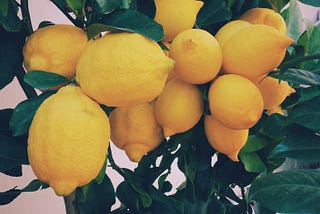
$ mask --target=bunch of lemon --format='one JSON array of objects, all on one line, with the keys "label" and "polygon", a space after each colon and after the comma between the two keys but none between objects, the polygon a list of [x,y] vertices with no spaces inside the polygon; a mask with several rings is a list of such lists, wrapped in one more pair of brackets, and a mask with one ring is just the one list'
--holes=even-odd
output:
[{"label": "bunch of lemon", "polygon": [[[294,90],[285,82],[278,83],[274,78],[264,76],[279,65],[283,59],[286,49],[293,41],[285,35],[285,25],[280,15],[268,9],[254,9],[245,14],[240,20],[231,22],[222,27],[215,36],[204,30],[193,28],[198,13],[204,2],[193,0],[155,0],[156,10],[155,21],[163,26],[165,34],[162,42],[169,48],[168,52],[162,50],[157,43],[137,33],[118,32],[114,33],[109,32],[96,40],[87,41],[86,33],[81,29],[68,25],[55,25],[42,28],[33,33],[27,40],[23,50],[25,68],[29,70],[40,70],[57,73],[70,79],[75,78],[77,85],[70,85],[60,88],[57,93],[45,100],[38,109],[29,130],[28,151],[30,163],[37,177],[51,186],[58,195],[68,195],[78,186],[86,184],[97,176],[104,163],[110,139],[118,147],[124,150],[132,161],[139,162],[144,154],[154,149],[167,137],[187,131],[197,124],[204,114],[205,102],[203,97],[207,95],[211,115],[205,115],[205,130],[210,144],[218,151],[227,155],[234,161],[238,161],[238,152],[247,140],[249,130],[260,118],[264,109],[270,109],[277,106]],[[203,94],[196,85],[210,83],[208,95]],[[107,117],[100,105],[116,107]]]}]

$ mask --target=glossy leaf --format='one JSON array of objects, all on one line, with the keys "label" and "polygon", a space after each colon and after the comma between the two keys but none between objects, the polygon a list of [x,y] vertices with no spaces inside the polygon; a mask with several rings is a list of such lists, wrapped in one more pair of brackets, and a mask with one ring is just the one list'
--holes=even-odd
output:
[{"label": "glossy leaf", "polygon": [[320,96],[320,88],[318,87],[311,87],[307,88],[304,88],[296,89],[297,93],[299,93],[300,96],[298,101],[301,102],[307,101],[314,98],[318,96]]},{"label": "glossy leaf", "polygon": [[84,4],[84,0],[66,0],[66,1],[70,8],[74,11],[81,10]]},{"label": "glossy leaf", "polygon": [[111,12],[118,8],[127,9],[128,9],[130,0],[107,0],[109,1],[103,0],[95,0],[101,13],[106,14]]},{"label": "glossy leaf", "polygon": [[34,70],[25,74],[24,79],[24,81],[34,88],[36,88],[42,90],[47,90],[54,87],[61,85],[64,85],[69,83],[69,80],[65,77],[55,73],[43,71],[35,70]]},{"label": "glossy leaf", "polygon": [[[84,187],[78,188],[76,194],[76,206],[81,212],[82,213],[109,213],[111,209],[111,207],[115,202],[115,192],[112,184],[110,178],[106,175],[105,175],[101,183],[99,185],[96,180],[94,180]],[[86,196],[80,195],[84,193],[80,191],[81,188],[87,188],[85,192]]]},{"label": "glossy leaf", "polygon": [[291,69],[293,68],[289,69],[284,72],[282,72],[279,78],[283,80],[290,82],[288,83],[303,84],[313,86],[320,86],[320,72],[314,72],[306,70],[298,69]]},{"label": "glossy leaf", "polygon": [[0,1],[0,14],[5,17],[6,17],[8,13],[9,1],[10,0],[4,0]]},{"label": "glossy leaf", "polygon": [[320,209],[319,199],[320,197],[320,171],[304,170],[290,170],[272,174],[268,174],[260,176],[254,181],[249,191],[249,199],[254,200],[261,204],[261,205],[274,211],[280,212],[293,213],[317,213]]},{"label": "glossy leaf", "polygon": [[254,152],[250,152],[248,153],[240,153],[239,156],[241,161],[244,165],[244,168],[249,172],[257,172],[261,173],[265,171],[266,169],[266,168],[263,162],[259,156]]},{"label": "glossy leaf", "polygon": [[301,161],[305,161],[312,162],[320,161],[320,136],[315,134],[311,131],[306,129],[296,128],[291,130],[288,134],[287,138],[282,141],[273,150],[270,155],[271,158],[287,157]]},{"label": "glossy leaf", "polygon": [[240,153],[245,153],[254,152],[259,150],[265,147],[268,143],[266,139],[259,137],[255,135],[249,135],[248,139],[245,145],[241,149]]},{"label": "glossy leaf", "polygon": [[[1,13],[0,14],[0,28],[2,31],[2,28],[9,32],[19,32],[21,28],[22,23],[20,19],[17,14],[18,10],[18,4],[14,1],[8,1],[8,5],[7,14],[6,16]],[[3,0],[1,0],[2,3]]]},{"label": "glossy leaf", "polygon": [[320,1],[318,0],[300,0],[302,3],[316,7],[320,7]]},{"label": "glossy leaf", "polygon": [[163,39],[164,34],[162,26],[157,23],[152,19],[137,11],[129,10],[117,10],[103,18],[101,22],[93,24],[89,27],[87,32],[89,40],[101,32],[108,31],[122,31],[133,32],[141,34],[150,39],[155,41],[159,41]]},{"label": "glossy leaf", "polygon": [[[309,42],[307,47],[307,55],[320,54],[320,40],[319,36],[320,32],[320,25],[313,27],[311,35],[309,37]],[[305,63],[304,69],[309,70],[315,70],[319,69],[320,63],[320,57],[317,58],[319,59],[312,60]]]},{"label": "glossy leaf", "polygon": [[291,0],[290,3],[290,7],[284,12],[286,12],[285,19],[287,26],[287,35],[291,38],[295,40],[298,40],[303,31],[303,20],[300,8],[297,2],[297,0]]},{"label": "glossy leaf", "polygon": [[273,114],[268,117],[267,117],[262,126],[260,132],[272,138],[278,139],[283,138],[286,134],[286,117],[283,116],[278,114]]},{"label": "glossy leaf", "polygon": [[0,32],[1,36],[0,43],[1,48],[0,49],[0,89],[1,89],[11,82],[15,76],[16,70],[21,69],[22,61],[23,61],[22,54],[22,49],[25,39],[25,35],[22,33],[13,33],[4,31],[0,26]]},{"label": "glossy leaf", "polygon": [[23,101],[17,105],[15,109],[14,110],[12,117],[10,121],[10,128],[12,132],[13,136],[17,136],[22,135],[27,133],[31,124],[33,118],[36,111],[43,101],[50,96],[56,92],[46,92],[35,98],[33,98]]},{"label": "glossy leaf", "polygon": [[5,192],[0,192],[0,205],[4,205],[9,203],[15,199],[17,197],[23,192],[32,192],[43,189],[50,187],[48,185],[38,180],[32,180],[25,188],[21,189],[18,189],[14,188],[9,190]]}]

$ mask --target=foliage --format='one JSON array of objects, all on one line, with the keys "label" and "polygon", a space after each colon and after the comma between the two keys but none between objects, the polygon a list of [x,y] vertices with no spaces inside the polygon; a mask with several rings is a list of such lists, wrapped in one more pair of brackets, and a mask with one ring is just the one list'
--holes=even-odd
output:
[{"label": "foliage", "polygon": [[[203,127],[203,119],[193,128],[187,132],[175,135],[163,141],[157,149],[146,155],[134,170],[123,168],[115,163],[110,148],[107,162],[97,179],[87,185],[77,188],[75,206],[79,213],[198,213],[202,214],[211,213],[253,213],[253,207],[261,213],[290,212],[302,212],[315,213],[320,210],[319,204],[320,172],[311,170],[296,170],[273,173],[287,158],[309,162],[320,162],[320,156],[320,91],[320,25],[316,26],[308,25],[304,31],[302,18],[296,0],[291,0],[288,8],[282,12],[288,25],[289,33],[297,42],[288,48],[286,57],[278,69],[269,74],[279,79],[288,81],[297,91],[293,96],[288,97],[282,106],[287,112],[287,116],[264,114],[261,120],[250,131],[249,140],[240,153],[240,163],[233,162],[224,155],[216,153],[207,142]],[[40,103],[55,92],[45,92],[38,96],[32,92],[33,88],[44,90],[70,82],[62,76],[40,71],[33,71],[24,76],[22,64],[22,49],[26,36],[32,34],[27,0],[21,0],[21,4],[14,0],[1,0],[0,5],[0,89],[9,84],[14,77],[18,78],[28,98],[13,109],[0,109],[0,172],[10,176],[22,176],[21,166],[27,164],[27,134],[33,116]],[[163,37],[163,27],[153,21],[155,7],[153,1],[141,0],[51,0],[74,25],[87,29],[89,39],[106,30],[137,32],[155,41],[160,41]],[[217,0],[204,0],[204,5],[197,18],[196,27],[207,30],[214,35],[220,27],[228,21],[236,19],[246,11],[254,7],[269,7],[279,12],[288,2],[287,0],[255,0],[251,1]],[[23,192],[37,191],[49,186],[35,179],[26,187],[22,189],[16,188],[0,193],[0,205],[8,204]],[[175,162],[186,179],[175,190],[168,177]],[[115,189],[109,177],[103,172],[110,167],[114,168],[125,180]],[[123,205],[114,211],[110,210],[117,197]],[[317,0],[303,0],[304,3],[320,7]],[[208,84],[198,86],[206,98]],[[19,9],[22,13],[22,19],[17,15]],[[113,108],[103,107],[109,113]],[[240,189],[241,195],[236,194],[236,188]]]}]

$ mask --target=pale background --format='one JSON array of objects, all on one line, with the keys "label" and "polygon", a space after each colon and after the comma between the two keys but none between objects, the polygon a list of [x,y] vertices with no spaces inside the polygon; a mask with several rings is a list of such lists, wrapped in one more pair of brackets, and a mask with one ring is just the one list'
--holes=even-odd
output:
[{"label": "pale background", "polygon": [[[0,214],[44,214],[42,213],[51,214],[64,214],[65,212],[63,198],[55,195],[52,189],[48,188],[48,189],[39,191],[32,193],[23,193],[10,204],[4,206],[0,206]],[[49,0],[29,0],[30,8],[30,12],[32,19],[33,28],[36,29],[41,21],[50,21],[54,23],[70,23],[55,7]],[[12,83],[0,91],[0,109],[9,108],[13,108],[20,102],[26,99],[26,98],[16,79]],[[31,181],[36,178],[29,166],[23,166],[23,177],[16,178],[7,176],[1,173],[0,174],[0,193],[14,187],[23,188]],[[320,9],[304,5],[301,4],[302,13],[304,17],[314,22],[319,19]],[[137,165],[129,161],[122,151],[117,150],[113,146],[114,157],[118,165],[129,168],[133,168]],[[178,170],[173,169],[172,174],[168,179],[172,182],[174,187],[176,187],[184,180],[183,175]],[[107,173],[111,179],[115,187],[122,181],[122,177],[110,168],[107,168]],[[119,203],[118,201],[116,207]]]}]

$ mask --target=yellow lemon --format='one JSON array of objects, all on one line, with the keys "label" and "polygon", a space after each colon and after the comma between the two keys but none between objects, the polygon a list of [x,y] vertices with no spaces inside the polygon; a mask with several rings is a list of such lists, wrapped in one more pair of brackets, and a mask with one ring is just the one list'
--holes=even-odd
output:
[{"label": "yellow lemon", "polygon": [[165,84],[169,72],[173,69],[174,61],[166,56],[158,44],[137,33],[123,33],[106,34],[101,38],[89,43],[80,58],[77,67],[76,79],[84,93],[100,103],[109,106],[132,106],[151,101],[160,94]]},{"label": "yellow lemon", "polygon": [[280,105],[286,98],[286,97],[295,92],[295,89],[292,88],[288,83],[288,82],[281,80],[280,82],[278,79],[268,76],[264,77],[257,78],[253,81],[259,89],[264,101],[264,109],[268,109],[273,108]]},{"label": "yellow lemon", "polygon": [[169,55],[175,62],[174,71],[178,78],[186,82],[194,84],[202,84],[210,81],[217,75],[220,70],[222,63],[222,54],[220,46],[216,39],[208,32],[204,30],[200,29],[188,29],[178,34],[172,42],[170,48]]},{"label": "yellow lemon", "polygon": [[154,20],[163,26],[164,30],[164,41],[172,41],[180,32],[184,30],[193,28],[196,20],[197,15],[204,3],[202,1],[192,0],[155,0],[156,11]]},{"label": "yellow lemon", "polygon": [[279,114],[284,116],[288,113],[283,109],[280,107],[282,106],[275,106],[267,110],[266,114],[267,112],[267,115],[271,116],[270,115],[278,113],[276,114]]},{"label": "yellow lemon", "polygon": [[81,88],[74,86],[64,86],[57,93],[48,98],[41,104],[34,117],[29,131],[28,144],[28,156],[30,164],[36,176],[42,181],[47,183],[53,188],[57,195],[68,195],[78,187],[87,184],[97,176],[103,165],[106,157],[110,134],[109,121],[105,113],[99,105],[82,93]]},{"label": "yellow lemon", "polygon": [[242,20],[235,20],[229,22],[219,29],[215,36],[216,39],[219,43],[222,48],[226,42],[227,41],[231,38],[233,34],[242,29],[251,25],[250,23]]},{"label": "yellow lemon", "polygon": [[123,107],[136,105],[151,101],[161,93],[165,84],[169,72],[173,69],[174,61],[167,56],[156,42],[150,40],[139,34],[122,32],[122,33],[105,34],[103,37],[89,43],[79,60],[77,67],[76,79],[84,93],[100,103],[109,106]]},{"label": "yellow lemon", "polygon": [[286,35],[287,30],[285,21],[281,15],[275,11],[271,9],[267,8],[254,8],[245,12],[240,18],[240,19],[248,22],[252,24],[262,24],[271,26],[278,30],[281,34]]},{"label": "yellow lemon", "polygon": [[162,141],[164,137],[163,136],[162,128],[156,121],[154,113],[154,105],[151,103],[144,103],[136,106],[128,107],[118,107],[110,113],[109,117],[110,121],[111,133],[111,139],[114,144],[119,148],[125,151],[130,160],[135,162],[139,162],[144,154],[151,151],[157,147]]},{"label": "yellow lemon", "polygon": [[27,40],[23,48],[24,65],[27,71],[34,70],[40,70],[57,73],[70,79],[75,76],[76,69],[76,65],[81,54],[87,43],[87,37],[85,32],[81,29],[77,27],[71,25],[63,24],[58,24],[38,29],[32,34]]},{"label": "yellow lemon", "polygon": [[226,155],[232,160],[237,162],[239,161],[238,156],[238,154],[240,150],[245,144],[248,138],[249,130],[247,129],[241,130],[237,130],[231,129],[226,127],[217,120],[211,115],[206,115],[205,117],[204,124],[205,132],[208,140],[211,146],[217,151]]},{"label": "yellow lemon", "polygon": [[236,32],[227,40],[222,48],[223,56],[223,70],[225,73],[229,73],[241,75],[245,77],[251,78],[255,76],[261,76],[275,69],[282,61],[285,55],[286,48],[294,42],[292,39],[281,34],[273,27],[266,25],[255,24],[244,28]]},{"label": "yellow lemon", "polygon": [[215,80],[210,87],[208,95],[209,105],[210,110],[214,117],[218,120],[225,126],[229,128],[234,129],[240,130],[247,129],[253,126],[260,118],[262,114],[263,110],[263,101],[262,96],[259,90],[254,83],[247,79],[241,76],[233,74],[226,74],[228,75],[223,75]]},{"label": "yellow lemon", "polygon": [[155,105],[155,115],[158,122],[162,127],[164,132],[164,136],[166,137],[189,130],[199,121],[203,113],[204,109],[204,101],[201,93],[199,89],[194,85],[186,83],[181,80],[174,78],[167,83],[163,91],[156,100]]}]

